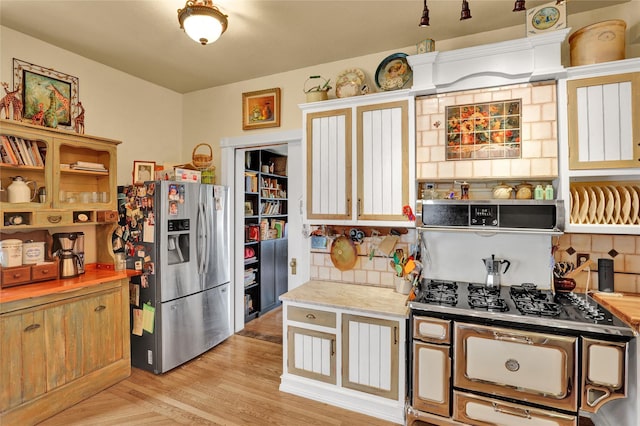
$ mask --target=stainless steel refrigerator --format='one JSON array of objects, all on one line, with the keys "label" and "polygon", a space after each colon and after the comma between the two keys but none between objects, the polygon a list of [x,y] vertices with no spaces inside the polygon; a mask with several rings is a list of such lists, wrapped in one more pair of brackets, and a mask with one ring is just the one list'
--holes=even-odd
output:
[{"label": "stainless steel refrigerator", "polygon": [[[126,242],[122,248],[128,253],[127,266],[142,271],[142,275],[133,278],[130,300],[132,315],[131,353],[133,366],[149,370],[157,374],[163,373],[200,355],[229,337],[232,333],[230,273],[230,208],[228,187],[185,182],[156,181],[147,183],[142,187],[129,187],[120,203],[121,223],[125,222]],[[144,330],[140,330],[140,311],[148,315],[152,309],[153,324],[146,322]]]}]

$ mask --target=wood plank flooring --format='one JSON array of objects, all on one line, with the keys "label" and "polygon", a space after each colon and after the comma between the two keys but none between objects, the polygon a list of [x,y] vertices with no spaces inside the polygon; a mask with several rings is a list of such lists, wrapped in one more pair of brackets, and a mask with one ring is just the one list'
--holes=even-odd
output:
[{"label": "wood plank flooring", "polygon": [[355,426],[359,425],[388,426],[394,424],[388,422],[278,391],[282,369],[282,345],[276,341],[282,338],[282,314],[279,308],[249,323],[243,333],[234,335],[224,342],[201,356],[163,375],[157,375],[134,368],[129,378],[41,423],[46,426],[63,425],[180,425],[318,425]]}]

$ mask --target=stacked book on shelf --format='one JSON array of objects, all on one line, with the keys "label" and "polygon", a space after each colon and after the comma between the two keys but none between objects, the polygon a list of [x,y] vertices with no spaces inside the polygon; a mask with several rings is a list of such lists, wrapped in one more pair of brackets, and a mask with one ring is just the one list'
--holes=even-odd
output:
[{"label": "stacked book on shelf", "polygon": [[279,201],[268,201],[264,202],[261,202],[260,214],[263,215],[276,215],[281,214],[281,205]]},{"label": "stacked book on shelf", "polygon": [[256,278],[257,268],[249,268],[244,271],[244,286],[247,287],[252,285],[256,283]]},{"label": "stacked book on shelf", "polygon": [[83,161],[78,161],[71,164],[70,168],[74,170],[90,171],[95,172],[102,172],[107,173],[108,171],[103,164]]},{"label": "stacked book on shelf", "polygon": [[258,180],[257,173],[255,172],[245,172],[245,192],[250,192],[254,193],[258,191]]},{"label": "stacked book on shelf", "polygon": [[38,167],[44,167],[46,155],[46,147],[38,145],[37,141],[26,140],[15,136],[5,135],[1,135],[0,144],[0,158],[3,164],[20,165]]}]

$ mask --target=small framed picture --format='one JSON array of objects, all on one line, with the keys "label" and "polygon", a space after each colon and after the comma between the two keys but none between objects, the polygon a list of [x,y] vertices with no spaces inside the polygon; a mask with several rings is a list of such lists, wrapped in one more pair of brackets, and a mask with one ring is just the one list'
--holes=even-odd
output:
[{"label": "small framed picture", "polygon": [[526,10],[526,35],[531,36],[560,29],[566,28],[567,24],[566,10],[566,6],[565,2],[557,5],[555,1],[548,3],[532,8]]},{"label": "small framed picture", "polygon": [[134,185],[142,185],[145,181],[149,181],[153,180],[155,175],[154,170],[155,166],[155,162],[145,161],[134,161],[133,170],[133,181]]},{"label": "small framed picture", "polygon": [[243,130],[247,130],[280,126],[280,88],[272,88],[264,90],[252,92],[247,92],[242,94],[242,126]]},{"label": "small framed picture", "polygon": [[245,215],[250,216],[251,216],[254,214],[253,210],[253,206],[251,202],[246,202],[245,201],[244,206]]}]

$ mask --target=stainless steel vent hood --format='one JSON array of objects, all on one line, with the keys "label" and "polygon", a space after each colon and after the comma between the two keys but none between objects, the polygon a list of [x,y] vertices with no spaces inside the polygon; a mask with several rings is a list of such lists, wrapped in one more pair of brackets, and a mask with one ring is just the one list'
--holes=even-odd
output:
[{"label": "stainless steel vent hood", "polygon": [[564,229],[564,204],[562,200],[519,200],[515,199],[501,200],[419,200],[418,210],[416,225],[418,229],[431,229],[444,231],[491,233],[532,233],[556,235],[562,234]]}]

